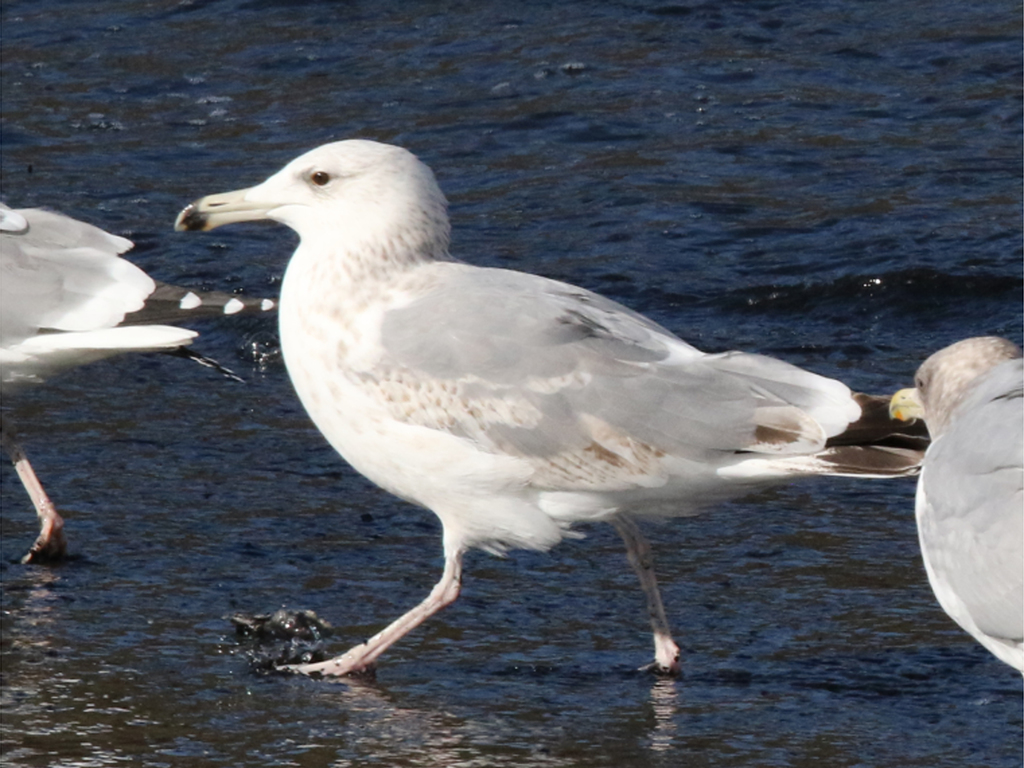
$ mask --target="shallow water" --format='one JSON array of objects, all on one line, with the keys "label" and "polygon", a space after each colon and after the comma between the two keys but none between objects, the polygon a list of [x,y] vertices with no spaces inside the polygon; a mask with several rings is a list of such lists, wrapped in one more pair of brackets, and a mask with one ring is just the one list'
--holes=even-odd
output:
[{"label": "shallow water", "polygon": [[[406,145],[433,167],[452,204],[455,254],[471,262],[532,271],[587,286],[644,312],[704,349],[763,351],[881,394],[906,385],[929,352],[966,336],[994,333],[1022,342],[1020,7],[1007,3],[611,3],[53,2],[3,3],[2,196],[12,206],[48,205],[136,240],[132,259],[160,279],[192,286],[274,295],[295,236],[275,226],[234,227],[199,236],[172,233],[175,213],[195,196],[256,183],[305,149],[357,135]],[[242,373],[243,386],[177,359],[130,356],[75,370],[4,405],[13,409],[33,462],[67,519],[74,559],[55,568],[14,565],[36,533],[29,505],[10,466],[2,468],[2,747],[5,766],[212,765],[313,766],[1021,766],[1022,680],[954,626],[934,601],[920,563],[913,520],[913,481],[809,481],[720,507],[701,517],[650,526],[664,596],[684,651],[685,677],[672,683],[634,671],[651,654],[641,594],[611,528],[595,527],[549,554],[470,555],[461,600],[384,656],[375,683],[328,683],[253,674],[226,614],[310,608],[336,625],[335,650],[373,633],[423,596],[442,570],[438,523],[369,485],[339,460],[304,416],[277,355],[271,319],[207,321],[196,348]]]}]

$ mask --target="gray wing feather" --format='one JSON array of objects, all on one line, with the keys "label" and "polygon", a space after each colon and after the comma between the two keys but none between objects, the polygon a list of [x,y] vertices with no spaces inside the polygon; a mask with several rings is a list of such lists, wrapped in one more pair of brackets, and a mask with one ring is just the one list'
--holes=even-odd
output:
[{"label": "gray wing feather", "polygon": [[[385,351],[377,372],[400,372],[406,382],[421,377],[455,386],[460,399],[470,403],[465,414],[453,419],[449,408],[435,427],[470,436],[496,450],[546,458],[599,444],[603,449],[623,441],[626,453],[639,445],[656,452],[705,460],[709,452],[757,450],[774,442],[767,450],[805,452],[825,439],[820,426],[805,415],[802,407],[844,410],[843,428],[850,419],[852,401],[845,386],[770,358],[733,352],[706,356],[648,319],[616,303],[585,290],[529,274],[447,263],[437,265],[432,287],[409,304],[384,315],[381,340]],[[511,418],[479,416],[479,411],[494,407],[495,400],[517,413]]]},{"label": "gray wing feather", "polygon": [[156,285],[145,273],[118,255],[132,247],[131,242],[69,217],[38,209],[6,210],[5,218],[26,223],[21,229],[0,227],[0,341],[5,346],[27,338],[41,328],[69,331],[83,331],[115,326],[130,311],[137,310]]},{"label": "gray wing feather", "polygon": [[941,438],[935,442],[927,454],[922,482],[930,510],[922,526],[922,542],[935,569],[941,568],[944,576],[968,609],[977,626],[991,636],[1020,641],[1024,638],[1024,401],[1022,360],[1004,362],[983,378],[957,408],[955,417]]}]

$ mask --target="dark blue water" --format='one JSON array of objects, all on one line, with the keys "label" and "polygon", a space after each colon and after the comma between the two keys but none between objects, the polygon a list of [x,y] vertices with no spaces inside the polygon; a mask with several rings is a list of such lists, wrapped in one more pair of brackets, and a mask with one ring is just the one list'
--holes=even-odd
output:
[{"label": "dark blue water", "polygon": [[[305,149],[353,135],[404,144],[432,166],[451,201],[455,254],[471,262],[532,271],[587,286],[643,311],[704,349],[762,351],[882,394],[906,385],[927,354],[962,337],[994,333],[1022,342],[1022,60],[1020,5],[996,2],[455,3],[167,1],[9,2],[2,6],[2,198],[13,206],[47,205],[136,240],[132,259],[159,279],[191,286],[274,296],[295,237],[283,228],[251,226],[187,236],[170,231],[177,210],[197,196],[256,183]],[[342,463],[305,418],[277,356],[271,319],[205,322],[197,349],[237,369],[249,382],[240,386],[181,360],[135,355],[75,370],[4,405],[16,417],[37,470],[66,517],[74,560],[54,568],[13,565],[35,536],[35,518],[12,470],[2,468],[2,747],[5,766],[922,766],[1021,766],[1022,680],[953,625],[934,601],[920,563],[913,518],[913,481],[810,481],[650,529],[669,615],[684,649],[684,678],[661,682],[633,670],[651,657],[641,594],[612,529],[598,526],[549,554],[470,555],[462,599],[383,657],[375,684],[328,683],[253,674],[226,614],[308,607],[336,625],[335,651],[371,634],[423,597],[442,570],[438,523],[368,484]]]}]

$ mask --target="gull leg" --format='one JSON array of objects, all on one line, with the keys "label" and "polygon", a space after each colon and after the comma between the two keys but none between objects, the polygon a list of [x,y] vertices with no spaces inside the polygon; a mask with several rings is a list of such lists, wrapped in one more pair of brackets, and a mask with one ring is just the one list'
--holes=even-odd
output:
[{"label": "gull leg", "polygon": [[627,557],[639,578],[647,601],[647,606],[654,637],[655,659],[653,663],[642,668],[663,675],[677,675],[681,673],[679,648],[672,638],[653,568],[653,560],[649,543],[635,522],[626,515],[615,516],[611,521],[626,545]]},{"label": "gull leg", "polygon": [[64,522],[46,493],[33,470],[25,453],[16,440],[15,433],[0,415],[0,441],[8,454],[23,485],[33,502],[40,524],[40,533],[28,553],[21,559],[21,563],[33,563],[57,560],[64,556],[66,549],[66,540],[63,532]]},{"label": "gull leg", "polygon": [[315,674],[331,676],[340,676],[368,671],[372,669],[376,658],[397,641],[428,618],[456,600],[461,589],[461,572],[463,552],[459,550],[451,554],[446,553],[445,569],[442,577],[425,600],[368,640],[343,654],[323,662],[297,665],[282,665],[279,670],[310,675]]}]

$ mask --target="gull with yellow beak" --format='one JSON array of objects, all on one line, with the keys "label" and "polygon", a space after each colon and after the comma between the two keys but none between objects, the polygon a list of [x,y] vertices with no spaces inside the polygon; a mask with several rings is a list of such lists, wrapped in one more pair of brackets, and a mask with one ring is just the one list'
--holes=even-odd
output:
[{"label": "gull with yellow beak", "polygon": [[945,612],[998,658],[1024,673],[1024,362],[1019,349],[1009,341],[995,337],[977,337],[960,341],[933,354],[920,367],[915,378],[917,388],[900,390],[891,399],[890,410],[894,419],[924,418],[933,440],[925,455],[917,489],[915,509],[922,555],[931,587]]}]

